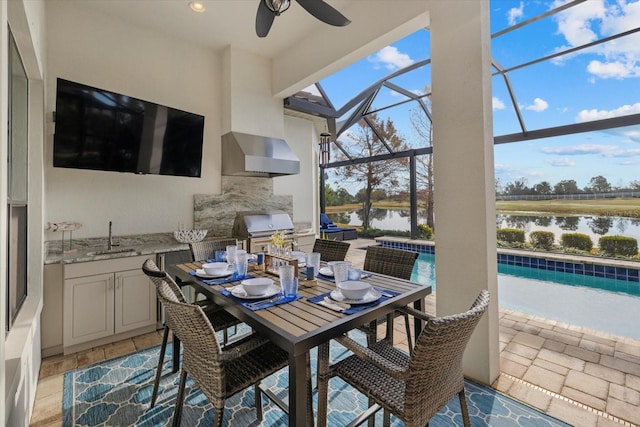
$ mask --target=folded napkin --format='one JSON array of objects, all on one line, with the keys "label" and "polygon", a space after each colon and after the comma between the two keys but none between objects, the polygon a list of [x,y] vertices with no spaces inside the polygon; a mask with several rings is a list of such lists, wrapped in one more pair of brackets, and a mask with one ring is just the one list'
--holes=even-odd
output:
[{"label": "folded napkin", "polygon": [[[342,313],[347,314],[353,314],[377,305],[384,301],[385,301],[393,297],[386,296],[386,294],[396,296],[401,294],[398,292],[381,288],[375,288],[380,292],[384,294],[377,300],[369,303],[363,304],[351,304],[350,303],[351,307],[342,311]],[[306,299],[310,302],[322,305],[321,302],[323,302],[325,297],[330,298],[330,292],[322,294]]]},{"label": "folded napkin", "polygon": [[219,279],[205,279],[201,278],[196,275],[195,271],[193,271],[188,274],[197,277],[201,281],[206,284],[211,285],[219,285],[232,282],[239,281],[251,278],[255,277],[249,274],[242,276],[237,276],[235,273],[227,277]]},{"label": "folded napkin", "polygon": [[[224,295],[229,297],[236,301],[236,302],[253,311],[255,311],[294,301],[302,297],[298,295],[294,296],[285,297],[280,293],[264,299],[264,303],[260,303],[260,301],[254,300],[245,300],[234,296],[229,289],[223,289],[218,292]],[[273,298],[278,296],[278,299],[274,301]]]}]

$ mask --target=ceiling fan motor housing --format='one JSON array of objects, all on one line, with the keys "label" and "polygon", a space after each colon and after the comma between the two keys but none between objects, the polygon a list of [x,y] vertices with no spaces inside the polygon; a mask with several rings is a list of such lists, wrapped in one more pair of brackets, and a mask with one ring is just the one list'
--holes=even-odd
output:
[{"label": "ceiling fan motor housing", "polygon": [[264,1],[268,8],[272,11],[278,16],[289,8],[290,4],[290,0],[264,0]]}]

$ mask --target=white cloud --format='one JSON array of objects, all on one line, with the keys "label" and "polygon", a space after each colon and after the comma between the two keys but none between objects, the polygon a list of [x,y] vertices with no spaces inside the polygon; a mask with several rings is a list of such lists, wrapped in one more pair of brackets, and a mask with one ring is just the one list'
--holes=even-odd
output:
[{"label": "white cloud", "polygon": [[513,171],[514,171],[514,169],[511,165],[507,164],[495,164],[494,166],[494,170],[496,174],[500,174],[509,173]]},{"label": "white cloud", "polygon": [[568,158],[558,158],[560,159],[556,159],[548,161],[547,163],[554,167],[571,167],[575,166],[575,162]]},{"label": "white cloud", "polygon": [[604,155],[618,148],[619,147],[611,145],[589,144],[581,144],[577,145],[564,147],[544,147],[539,150],[546,154],[569,155],[575,155],[598,154]]},{"label": "white cloud", "polygon": [[[555,18],[558,25],[558,32],[567,40],[567,46],[558,47],[555,51],[582,45],[609,36],[636,28],[640,19],[640,2],[636,1],[622,0],[612,1],[607,5],[604,0],[590,0],[579,4],[557,14]],[[596,78],[621,78],[640,77],[640,34],[636,34],[617,39],[613,42],[605,43],[586,49],[578,53],[559,58],[553,63],[560,64],[570,56],[581,54],[599,55],[602,59],[591,61],[585,70]],[[552,7],[556,7],[564,4],[565,0],[556,0]]]},{"label": "white cloud", "polygon": [[621,150],[613,151],[607,155],[607,157],[624,158],[640,157],[640,149],[629,149],[625,150]]},{"label": "white cloud", "polygon": [[515,25],[518,19],[522,18],[523,14],[524,4],[523,2],[520,2],[520,6],[517,8],[512,8],[507,12],[508,20],[509,25]]},{"label": "white cloud", "polygon": [[[606,9],[604,4],[604,0],[591,0],[579,4],[557,14],[556,19],[558,26],[558,32],[564,36],[570,46],[576,46],[591,42],[597,39],[597,35],[592,28],[592,21],[605,18]],[[556,0],[551,8],[556,8],[567,2],[563,0]]]},{"label": "white cloud", "polygon": [[527,110],[529,110],[537,112],[541,112],[547,109],[548,107],[548,103],[542,99],[540,98],[535,98],[533,103],[534,104],[523,107]]},{"label": "white cloud", "polygon": [[494,96],[493,98],[492,96],[492,106],[493,110],[501,110],[505,109],[505,105],[503,101],[498,98]]},{"label": "white cloud", "polygon": [[622,166],[635,166],[639,164],[640,164],[640,159],[633,159],[631,160],[626,160],[615,163]]},{"label": "white cloud", "polygon": [[576,122],[585,122],[629,115],[634,114],[640,113],[640,102],[632,105],[624,105],[615,109],[611,110],[599,110],[595,109],[587,110],[583,110],[579,112],[576,118]]},{"label": "white cloud", "polygon": [[592,74],[603,79],[612,78],[621,79],[636,76],[640,76],[640,66],[638,66],[634,63],[614,61],[610,62],[603,62],[596,60],[592,60],[587,67],[587,71]]},{"label": "white cloud", "polygon": [[382,49],[370,57],[369,56],[369,61],[377,65],[382,66],[390,70],[401,69],[414,63],[415,61],[409,57],[406,53],[399,52],[397,48],[392,46],[387,46]]}]

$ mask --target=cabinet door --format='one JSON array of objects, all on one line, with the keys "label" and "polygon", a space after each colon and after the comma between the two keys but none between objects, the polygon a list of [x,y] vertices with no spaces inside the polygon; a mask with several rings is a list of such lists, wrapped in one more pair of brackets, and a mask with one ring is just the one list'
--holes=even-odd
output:
[{"label": "cabinet door", "polygon": [[115,274],[116,285],[115,294],[115,332],[118,333],[146,326],[155,324],[156,320],[156,299],[155,286],[141,270],[141,269],[121,272]]},{"label": "cabinet door", "polygon": [[114,273],[110,273],[69,279],[65,280],[64,297],[64,313],[63,317],[64,331],[64,343],[65,347],[105,337],[114,334]]}]

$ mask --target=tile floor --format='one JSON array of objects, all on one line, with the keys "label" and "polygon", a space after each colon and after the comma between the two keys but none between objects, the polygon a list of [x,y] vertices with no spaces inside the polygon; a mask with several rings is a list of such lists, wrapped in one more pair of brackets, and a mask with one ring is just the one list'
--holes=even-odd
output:
[{"label": "tile floor", "polygon": [[[500,333],[501,374],[493,387],[514,398],[530,405],[573,425],[584,427],[640,426],[640,341],[615,336],[516,312],[500,310]],[[65,371],[129,353],[161,343],[161,331],[66,356],[59,355],[44,359],[41,368],[31,426],[62,426],[62,401],[63,375]],[[372,241],[353,241],[347,258],[357,265],[362,265],[365,251],[357,248]],[[399,345],[406,345],[403,322],[397,321],[395,339]],[[427,297],[427,311],[434,313],[435,295]]]}]

